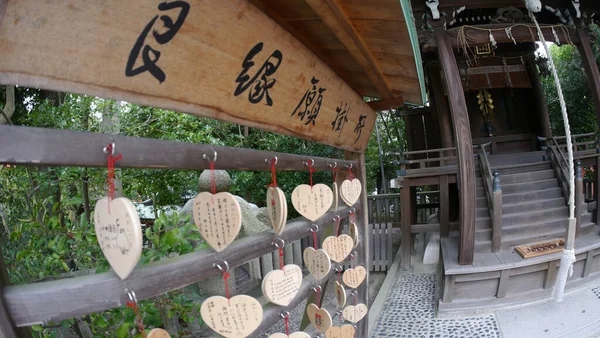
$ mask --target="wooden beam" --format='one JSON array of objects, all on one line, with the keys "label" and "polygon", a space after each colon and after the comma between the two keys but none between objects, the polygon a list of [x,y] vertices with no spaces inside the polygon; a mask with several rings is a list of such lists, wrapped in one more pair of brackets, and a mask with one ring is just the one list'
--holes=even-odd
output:
[{"label": "wooden beam", "polygon": [[[437,114],[441,140],[441,148],[449,148],[453,146],[452,122],[450,116],[449,108],[441,75],[441,68],[435,64],[428,67],[429,85],[430,83],[432,97],[430,99]],[[451,154],[448,151],[446,155]]]},{"label": "wooden beam", "polygon": [[[457,27],[445,30],[450,37],[449,42],[453,48],[463,48],[458,38],[459,33],[463,28],[469,47],[491,43],[489,37],[491,31],[497,43],[508,43],[512,44],[513,40],[508,37],[504,29],[512,27],[511,33],[516,42],[534,42],[539,40],[535,26],[531,24],[514,24],[494,24],[466,26]],[[575,44],[579,43],[580,39],[577,34],[572,33],[572,29],[564,25],[564,29],[554,28],[560,40],[561,44],[565,44],[570,40]],[[555,38],[550,25],[540,25],[545,38],[550,42],[554,42]],[[437,47],[437,43],[431,42],[426,44],[421,48],[425,51],[434,51]]]},{"label": "wooden beam", "polygon": [[[10,282],[7,269],[4,260],[3,256],[0,250],[0,292],[2,292],[0,295],[0,337],[7,338],[17,338],[15,337],[26,338],[31,337],[31,331],[27,328],[17,328],[13,320],[10,315],[9,310],[3,295],[3,291],[6,286],[10,285]],[[1,9],[1,0],[0,1],[0,11]]]},{"label": "wooden beam", "polygon": [[102,149],[113,141],[117,153],[123,154],[123,159],[115,163],[115,167],[126,168],[182,169],[193,170],[208,169],[210,162],[202,158],[204,153],[212,158],[213,151],[217,152],[216,168],[227,170],[270,170],[270,166],[265,161],[277,156],[277,170],[307,170],[303,162],[310,158],[314,160],[314,169],[330,170],[329,165],[335,161],[340,168],[351,165],[356,169],[357,161],[352,161],[308,156],[202,144],[198,144],[95,133],[2,125],[0,129],[0,144],[11,144],[11,147],[0,147],[0,163],[5,164],[86,167],[105,167],[107,159]]},{"label": "wooden beam", "polygon": [[594,54],[592,50],[589,38],[586,31],[578,27],[577,32],[577,36],[579,37],[580,43],[577,45],[579,50],[590,89],[590,91],[596,111],[597,125],[597,129],[600,128],[600,75]]},{"label": "wooden beam", "polygon": [[412,223],[411,214],[411,208],[410,179],[404,179],[404,187],[400,190],[401,218],[401,246],[400,250],[402,250],[400,266],[404,269],[409,269],[411,265],[412,243],[412,238],[411,227]]},{"label": "wooden beam", "polygon": [[394,95],[383,73],[371,53],[370,53],[366,44],[337,2],[334,0],[306,0],[306,2],[314,11],[320,15],[322,20],[331,30],[358,63],[384,99],[392,99]]},{"label": "wooden beam", "polygon": [[[235,241],[223,251],[218,253],[211,249],[205,249],[188,254],[143,265],[135,269],[126,280],[122,280],[113,272],[109,272],[88,276],[24,285],[12,286],[4,288],[4,297],[14,323],[18,326],[28,326],[39,323],[56,322],[75,317],[123,306],[128,299],[124,290],[129,287],[135,291],[138,300],[150,298],[220,274],[219,270],[213,267],[213,263],[219,259],[227,261],[231,269],[273,251],[272,239],[277,236],[270,230]],[[341,207],[338,212],[330,211],[314,223],[303,218],[289,222],[284,233],[279,236],[288,244],[310,235],[309,228],[312,223],[318,224],[324,230],[332,225],[331,219],[338,214],[343,218],[348,218],[349,207]],[[361,206],[360,202],[355,205],[357,209]]]},{"label": "wooden beam", "polygon": [[374,101],[370,101],[367,103],[371,108],[372,109],[377,112],[381,111],[385,111],[398,108],[399,107],[404,106],[404,100],[402,96],[398,97],[395,97],[391,99],[386,99]]},{"label": "wooden beam", "polygon": [[0,26],[0,84],[12,84],[105,97],[212,118],[310,140],[357,152],[365,150],[377,115],[351,87],[307,48],[261,11],[245,0],[157,2],[108,0],[91,4],[69,4],[58,1],[41,5],[37,0],[6,1],[6,8]]},{"label": "wooden beam", "polygon": [[460,75],[453,50],[445,30],[439,29],[434,32],[436,42],[438,46],[438,52],[441,66],[444,73],[444,78],[448,92],[448,99],[452,117],[459,165],[458,181],[460,194],[459,225],[460,233],[458,262],[462,265],[472,264],[474,255],[475,233],[475,175],[472,145],[472,140],[467,107],[461,81]]}]

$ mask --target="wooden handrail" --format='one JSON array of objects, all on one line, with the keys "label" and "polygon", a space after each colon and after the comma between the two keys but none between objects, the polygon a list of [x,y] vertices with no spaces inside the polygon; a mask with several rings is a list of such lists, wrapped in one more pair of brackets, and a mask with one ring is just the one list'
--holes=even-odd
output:
[{"label": "wooden handrail", "polygon": [[[481,171],[482,180],[490,212],[490,216],[492,223],[492,252],[496,252],[500,250],[502,242],[502,238],[501,234],[502,230],[502,192],[500,188],[499,178],[493,175],[487,154],[485,150],[485,144],[481,144],[479,148],[478,154]],[[496,178],[497,182],[493,182]]]},{"label": "wooden handrail", "polygon": [[[571,135],[572,138],[576,138],[585,137],[594,136],[597,134],[594,132],[592,133],[587,133]],[[552,139],[561,140],[566,140],[566,136],[553,136]]]}]

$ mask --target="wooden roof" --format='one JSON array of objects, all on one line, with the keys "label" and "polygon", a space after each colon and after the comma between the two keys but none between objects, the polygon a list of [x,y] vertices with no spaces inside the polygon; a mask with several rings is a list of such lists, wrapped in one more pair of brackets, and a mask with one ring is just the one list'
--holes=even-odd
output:
[{"label": "wooden roof", "polygon": [[420,80],[421,64],[418,68],[414,59],[420,59],[420,55],[415,56],[411,42],[410,30],[414,25],[411,19],[408,26],[399,0],[276,0],[249,0],[300,41],[318,57],[328,65],[351,87],[360,95],[384,99],[399,105],[403,102],[422,104],[423,98]]}]

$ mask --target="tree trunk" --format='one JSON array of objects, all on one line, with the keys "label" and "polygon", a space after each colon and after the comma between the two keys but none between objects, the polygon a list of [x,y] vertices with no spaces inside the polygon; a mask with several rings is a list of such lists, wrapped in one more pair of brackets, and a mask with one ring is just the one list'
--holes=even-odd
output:
[{"label": "tree trunk", "polygon": [[8,85],[10,86],[6,86],[6,102],[2,114],[0,114],[0,124],[12,124],[11,120],[10,120],[13,115],[15,111],[15,86]]}]

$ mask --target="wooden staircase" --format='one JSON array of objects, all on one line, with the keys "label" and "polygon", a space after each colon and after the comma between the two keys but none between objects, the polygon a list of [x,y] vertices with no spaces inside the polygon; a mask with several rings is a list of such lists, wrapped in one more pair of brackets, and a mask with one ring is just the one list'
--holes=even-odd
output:
[{"label": "wooden staircase", "polygon": [[[488,155],[491,168],[499,172],[502,192],[502,249],[508,249],[516,245],[527,244],[550,239],[565,237],[568,221],[568,208],[557,178],[550,162],[543,159],[544,151],[500,155]],[[491,252],[492,223],[480,172],[476,171],[476,233],[475,246],[476,252]],[[593,231],[595,225],[592,221],[592,215],[584,209],[581,222],[581,236]]]}]

